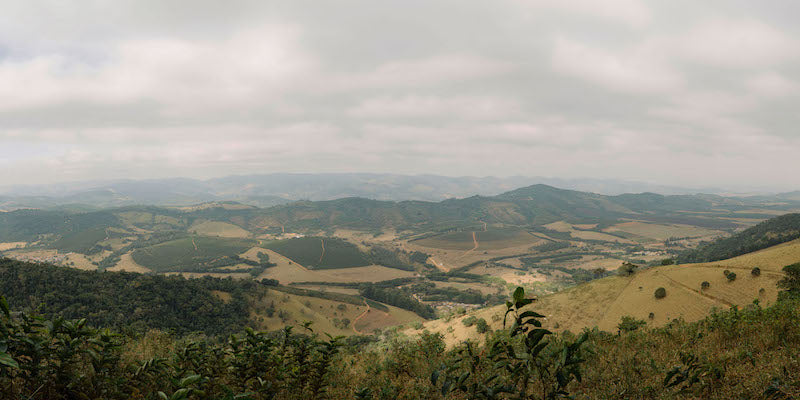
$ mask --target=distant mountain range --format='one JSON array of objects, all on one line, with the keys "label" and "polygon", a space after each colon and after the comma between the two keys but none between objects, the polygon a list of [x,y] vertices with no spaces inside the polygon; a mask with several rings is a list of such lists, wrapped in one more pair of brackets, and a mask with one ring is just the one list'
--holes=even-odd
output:
[{"label": "distant mountain range", "polygon": [[[233,201],[261,207],[283,204],[296,200],[330,200],[348,197],[359,197],[377,200],[398,201],[408,200],[437,201],[453,198],[464,198],[476,195],[493,196],[518,188],[538,184],[607,195],[649,192],[670,195],[702,193],[720,194],[726,191],[713,188],[694,189],[615,180],[573,179],[560,179],[536,177],[451,177],[431,175],[352,174],[276,174],[233,176],[204,180],[182,178],[141,180],[91,181],[42,185],[21,185],[0,187],[0,210],[7,211],[22,208],[56,208],[83,209],[117,207],[135,205],[179,206],[214,201]],[[800,195],[796,192],[785,195],[787,200],[800,199]]]}]

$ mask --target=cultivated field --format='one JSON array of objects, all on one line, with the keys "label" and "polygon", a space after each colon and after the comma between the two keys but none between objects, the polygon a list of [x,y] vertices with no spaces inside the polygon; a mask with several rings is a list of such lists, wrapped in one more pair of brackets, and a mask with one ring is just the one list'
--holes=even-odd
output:
[{"label": "cultivated field", "polygon": [[654,240],[661,241],[671,238],[696,237],[710,238],[723,235],[724,232],[686,225],[668,225],[633,221],[617,224],[605,229],[604,232],[622,232]]},{"label": "cultivated field", "polygon": [[198,236],[179,239],[139,249],[133,251],[132,258],[138,264],[157,272],[170,272],[197,268],[198,266],[213,267],[215,262],[240,254],[253,247],[255,242],[251,240],[220,238]]},{"label": "cultivated field", "polygon": [[329,269],[359,267],[369,265],[368,261],[358,247],[340,238],[320,237],[304,237],[263,243],[264,247],[272,250],[306,267],[314,269]]}]

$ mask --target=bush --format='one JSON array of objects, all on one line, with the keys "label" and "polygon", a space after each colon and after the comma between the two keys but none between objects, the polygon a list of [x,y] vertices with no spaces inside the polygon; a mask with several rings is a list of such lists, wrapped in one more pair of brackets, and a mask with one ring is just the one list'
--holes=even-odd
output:
[{"label": "bush", "polygon": [[623,316],[620,322],[617,327],[620,332],[631,332],[636,330],[643,326],[647,323],[643,320],[639,320],[633,317],[629,316]]},{"label": "bush", "polygon": [[734,282],[737,276],[735,273],[731,272],[727,274],[726,277],[729,282]]},{"label": "bush", "polygon": [[655,318],[655,314],[652,312],[650,312],[648,316],[649,319],[652,320]]},{"label": "bush", "polygon": [[654,295],[656,299],[661,299],[665,297],[666,297],[667,293],[666,294],[666,289],[662,287],[660,287],[655,291]]},{"label": "bush", "polygon": [[705,290],[706,289],[710,288],[710,283],[707,281],[703,281],[701,284],[701,289]]},{"label": "bush", "polygon": [[485,319],[481,318],[479,318],[476,323],[476,329],[478,333],[485,333],[489,331],[490,329],[488,324]]},{"label": "bush", "polygon": [[761,271],[759,267],[755,267],[751,270],[751,274],[753,277],[757,277],[761,275]]},{"label": "bush", "polygon": [[478,320],[477,317],[473,316],[468,316],[462,320],[462,322],[466,327],[470,327],[476,324]]},{"label": "bush", "polygon": [[661,261],[661,265],[664,266],[668,265],[672,265],[674,264],[674,260],[670,258],[671,259],[665,259]]},{"label": "bush", "polygon": [[625,262],[619,267],[618,271],[619,275],[624,276],[630,276],[634,274],[639,267],[636,265],[629,262]]}]

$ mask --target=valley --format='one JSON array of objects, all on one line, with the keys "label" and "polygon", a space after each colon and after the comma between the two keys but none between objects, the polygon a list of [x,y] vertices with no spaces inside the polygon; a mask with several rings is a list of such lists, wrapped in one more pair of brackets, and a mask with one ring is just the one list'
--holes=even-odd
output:
[{"label": "valley", "polygon": [[[592,325],[611,330],[624,314],[661,324],[676,317],[699,318],[713,307],[734,305],[729,292],[751,291],[742,281],[720,286],[713,266],[695,270],[713,284],[710,289],[698,292],[679,267],[650,268],[686,255],[702,244],[726,237],[757,222],[800,208],[800,203],[770,199],[727,198],[716,196],[662,196],[650,194],[607,196],[537,185],[489,197],[478,196],[434,202],[411,201],[391,202],[354,198],[315,202],[298,202],[265,208],[227,202],[175,207],[133,206],[85,212],[25,209],[0,214],[0,255],[22,261],[44,262],[89,271],[122,271],[197,279],[202,277],[273,282],[285,290],[267,296],[285,312],[282,318],[266,313],[263,299],[251,300],[251,319],[266,327],[312,321],[324,332],[347,335],[404,325],[433,317],[450,318],[470,309],[488,313],[517,287],[542,297],[541,305],[552,315],[550,327],[573,330]],[[775,296],[775,272],[764,269],[764,291],[756,297],[767,302]],[[657,306],[644,306],[655,285],[666,287],[671,295]],[[633,263],[644,270],[629,280],[616,276],[622,263]],[[574,307],[578,301],[606,311],[602,315]],[[363,307],[369,299],[384,308],[379,314]],[[437,320],[429,323],[434,331],[452,327]],[[347,303],[348,313],[333,310]],[[369,321],[368,331],[357,325]],[[640,305],[635,309],[625,308],[632,303]]]}]

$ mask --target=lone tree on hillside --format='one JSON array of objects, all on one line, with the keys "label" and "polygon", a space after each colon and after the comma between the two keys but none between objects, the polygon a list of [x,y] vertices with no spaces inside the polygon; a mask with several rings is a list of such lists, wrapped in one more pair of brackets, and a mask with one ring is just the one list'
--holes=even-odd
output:
[{"label": "lone tree on hillside", "polygon": [[751,270],[751,274],[753,277],[757,277],[761,275],[761,271],[759,267],[755,267]]},{"label": "lone tree on hillside", "polygon": [[729,282],[731,282],[735,281],[736,277],[737,277],[736,273],[732,272],[729,272],[726,276],[726,277]]},{"label": "lone tree on hillside", "polygon": [[619,275],[624,276],[630,276],[634,274],[639,267],[639,266],[636,265],[629,262],[625,262],[619,267],[618,272],[619,270]]},{"label": "lone tree on hillside", "polygon": [[661,299],[665,297],[666,297],[667,294],[665,288],[661,287],[660,287],[655,291],[654,295],[656,299]]},{"label": "lone tree on hillside", "polygon": [[701,289],[705,290],[706,289],[710,288],[710,283],[707,281],[703,281],[701,284]]},{"label": "lone tree on hillside", "polygon": [[791,265],[786,266],[782,269],[785,275],[778,283],[777,286],[783,290],[779,293],[779,299],[792,298],[800,298],[800,263],[796,263]]}]

